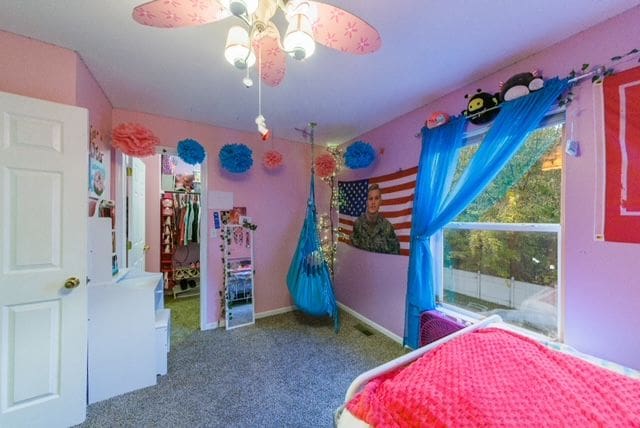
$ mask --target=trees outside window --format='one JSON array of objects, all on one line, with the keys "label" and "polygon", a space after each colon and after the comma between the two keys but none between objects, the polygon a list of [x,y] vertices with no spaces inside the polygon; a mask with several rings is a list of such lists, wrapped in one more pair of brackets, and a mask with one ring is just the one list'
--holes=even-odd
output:
[{"label": "trees outside window", "polygon": [[[553,337],[557,335],[557,295],[559,272],[559,239],[561,212],[561,181],[563,126],[557,125],[538,130],[530,135],[522,148],[483,193],[451,224],[445,228],[443,243],[443,286],[439,298],[443,302],[482,314],[498,313],[507,321]],[[462,150],[455,180],[462,172],[477,149],[477,145],[470,145]]]}]

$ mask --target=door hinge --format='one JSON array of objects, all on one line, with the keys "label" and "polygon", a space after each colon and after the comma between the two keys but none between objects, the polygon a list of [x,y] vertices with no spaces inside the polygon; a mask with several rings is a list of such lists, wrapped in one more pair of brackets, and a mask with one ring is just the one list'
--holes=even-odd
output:
[{"label": "door hinge", "polygon": [[126,170],[126,175],[130,177],[131,176],[133,175],[133,168],[131,167],[127,167]]},{"label": "door hinge", "polygon": [[131,241],[127,241],[127,250],[131,250],[132,248],[132,243]]}]

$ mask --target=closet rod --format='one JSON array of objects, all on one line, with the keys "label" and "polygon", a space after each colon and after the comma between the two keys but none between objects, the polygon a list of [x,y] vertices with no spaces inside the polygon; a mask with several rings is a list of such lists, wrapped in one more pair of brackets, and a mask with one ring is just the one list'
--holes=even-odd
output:
[{"label": "closet rod", "polygon": [[178,191],[163,191],[163,193],[181,194],[186,195],[199,195],[202,193],[198,192],[194,192]]}]

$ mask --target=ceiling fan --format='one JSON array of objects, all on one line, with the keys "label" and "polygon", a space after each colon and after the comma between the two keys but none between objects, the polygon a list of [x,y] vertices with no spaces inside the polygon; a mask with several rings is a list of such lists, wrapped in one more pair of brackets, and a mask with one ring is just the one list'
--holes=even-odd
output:
[{"label": "ceiling fan", "polygon": [[[133,11],[133,19],[141,24],[155,27],[166,28],[197,26],[221,20],[231,16],[236,16],[242,20],[245,26],[234,26],[229,29],[226,42],[224,55],[228,62],[240,69],[245,69],[255,65],[257,55],[262,79],[268,86],[278,86],[285,76],[287,54],[298,60],[302,60],[314,54],[316,42],[331,48],[344,52],[362,55],[374,52],[381,47],[381,39],[377,30],[360,18],[335,6],[315,1],[305,0],[154,0],[135,7]],[[289,23],[286,32],[281,42],[280,33],[272,19],[280,9]]]}]

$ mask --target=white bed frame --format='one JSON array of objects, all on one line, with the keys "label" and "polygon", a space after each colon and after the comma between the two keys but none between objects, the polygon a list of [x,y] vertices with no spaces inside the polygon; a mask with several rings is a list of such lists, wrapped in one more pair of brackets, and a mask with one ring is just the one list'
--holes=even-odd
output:
[{"label": "white bed frame", "polygon": [[334,415],[334,425],[337,426],[340,416],[346,405],[364,385],[373,379],[398,368],[406,365],[432,350],[440,345],[467,333],[486,327],[491,324],[503,322],[499,315],[493,315],[471,325],[429,344],[365,372],[356,377],[351,384],[346,392],[344,402],[336,411]]}]

